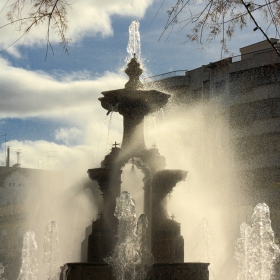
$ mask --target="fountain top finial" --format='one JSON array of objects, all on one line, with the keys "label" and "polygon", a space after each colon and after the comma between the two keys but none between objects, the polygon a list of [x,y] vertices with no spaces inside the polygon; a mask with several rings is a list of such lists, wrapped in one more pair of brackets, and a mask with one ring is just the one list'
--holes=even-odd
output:
[{"label": "fountain top finial", "polygon": [[141,89],[143,88],[143,84],[140,82],[139,78],[143,71],[140,66],[140,64],[137,59],[136,57],[133,57],[128,64],[126,69],[125,72],[129,77],[129,81],[125,84],[125,88],[134,90]]}]

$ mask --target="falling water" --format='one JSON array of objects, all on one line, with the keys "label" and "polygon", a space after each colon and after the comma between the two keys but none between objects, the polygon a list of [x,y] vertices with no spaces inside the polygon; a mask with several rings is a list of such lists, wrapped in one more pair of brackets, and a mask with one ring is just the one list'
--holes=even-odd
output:
[{"label": "falling water", "polygon": [[164,120],[165,122],[165,116],[163,108],[160,109],[160,110],[162,114]]},{"label": "falling water", "polygon": [[58,259],[59,251],[58,247],[59,243],[58,229],[55,221],[49,221],[46,226],[45,230],[44,243],[44,248],[43,267],[45,272],[47,276],[47,280],[53,280],[57,279],[59,271],[58,272],[58,267],[59,267],[57,263]]},{"label": "falling water", "polygon": [[29,231],[24,234],[22,253],[22,263],[19,275],[17,279],[18,280],[36,280],[37,278],[38,269],[38,265],[36,257],[37,248],[37,244],[35,240],[35,234],[33,231]]},{"label": "falling water", "polygon": [[209,223],[207,219],[203,218],[199,224],[196,232],[197,242],[195,253],[197,261],[201,262],[205,262],[208,263],[212,258],[212,245],[213,241]]},{"label": "falling water", "polygon": [[129,39],[128,43],[127,48],[128,55],[126,61],[128,61],[135,56],[140,61],[141,49],[140,35],[139,28],[140,24],[137,20],[133,20],[129,27]]},{"label": "falling water", "polygon": [[158,132],[157,128],[156,117],[154,113],[153,112],[152,117],[153,122],[155,133],[155,143],[158,143]]},{"label": "falling water", "polygon": [[105,261],[113,268],[114,274],[117,280],[138,280],[145,279],[150,266],[152,265],[153,261],[148,245],[148,222],[145,215],[140,216],[137,223],[137,235],[135,234],[136,226],[136,216],[135,205],[129,192],[125,191],[117,198],[116,207],[114,215],[118,218],[119,222],[118,229],[118,241],[112,255],[106,258]]},{"label": "falling water", "polygon": [[112,122],[113,111],[111,111],[110,114],[109,122],[108,127],[107,139],[105,149],[106,147],[106,151],[108,146],[110,134],[111,121]]},{"label": "falling water", "polygon": [[72,261],[72,254],[75,236],[76,231],[77,219],[80,206],[81,198],[81,196],[79,196],[79,197],[76,210],[74,221],[72,235],[72,239],[70,245],[70,252],[69,261]]},{"label": "falling water", "polygon": [[105,126],[106,121],[108,117],[107,113],[106,115],[103,122],[100,135],[97,146],[95,150],[94,155],[93,164],[95,165],[97,151],[99,150],[101,139],[103,134],[103,130]]},{"label": "falling water", "polygon": [[270,213],[269,208],[265,203],[259,203],[254,209],[251,226],[244,223],[240,226],[241,236],[237,242],[235,257],[239,263],[238,280],[272,280],[274,275],[274,266],[280,254],[280,250],[274,241],[274,233],[271,227]]},{"label": "falling water", "polygon": [[247,280],[251,279],[250,275],[249,277],[250,273],[249,256],[251,248],[250,247],[250,239],[252,235],[252,230],[251,226],[245,223],[242,223],[240,227],[240,234],[242,236],[238,239],[237,244],[235,257],[239,263],[239,266],[238,279],[242,279]]},{"label": "falling water", "polygon": [[137,270],[137,274],[138,278],[136,279],[142,280],[146,279],[146,277],[154,261],[153,257],[151,254],[149,245],[148,234],[148,221],[146,215],[142,214],[139,218],[137,222],[137,227],[136,236],[137,234],[136,243],[136,247],[138,254],[139,259],[140,261],[136,268]]},{"label": "falling water", "polygon": [[206,218],[203,218],[200,222],[195,232],[196,238],[195,257],[198,262],[201,262],[210,263],[209,270],[209,280],[215,280],[216,278],[213,270],[212,269],[211,264],[213,261],[213,238],[210,225],[209,222]]}]

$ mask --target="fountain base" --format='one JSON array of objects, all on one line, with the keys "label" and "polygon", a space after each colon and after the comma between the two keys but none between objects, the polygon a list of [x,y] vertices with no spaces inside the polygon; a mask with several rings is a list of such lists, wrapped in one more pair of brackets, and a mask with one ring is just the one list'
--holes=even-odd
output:
[{"label": "fountain base", "polygon": [[[209,263],[161,263],[159,264],[154,264],[151,269],[149,276],[148,275],[147,280],[170,280],[174,279],[179,280],[209,280],[209,271],[208,269]],[[66,263],[62,269],[61,280],[113,280],[113,275],[112,271],[109,266],[105,263]]]}]

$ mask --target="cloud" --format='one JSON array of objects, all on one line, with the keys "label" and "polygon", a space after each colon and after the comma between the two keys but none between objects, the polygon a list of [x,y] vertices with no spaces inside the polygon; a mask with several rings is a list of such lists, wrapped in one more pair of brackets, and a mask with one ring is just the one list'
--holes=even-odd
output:
[{"label": "cloud", "polygon": [[[21,141],[13,140],[8,143],[10,147],[10,158],[11,166],[17,162],[16,155],[16,151],[19,150],[21,151],[20,158],[20,163],[23,168],[27,168],[59,170],[63,171],[67,173],[67,169],[71,170],[71,176],[76,178],[81,177],[87,177],[86,172],[88,168],[92,166],[93,159],[92,146],[87,146],[83,145],[72,147],[42,140],[38,141]],[[1,155],[0,153],[1,159],[4,158],[3,151],[3,146]],[[69,185],[72,182],[68,182]]]},{"label": "cloud", "polygon": [[78,141],[77,140],[77,138],[81,135],[81,131],[77,128],[73,127],[69,128],[61,128],[55,131],[55,138],[56,140],[61,141],[67,145],[68,145],[72,142]]},{"label": "cloud", "polygon": [[[79,40],[85,36],[96,36],[97,34],[101,34],[101,36],[111,36],[113,32],[111,17],[115,15],[126,17],[142,18],[144,15],[148,7],[152,4],[153,0],[121,0],[117,1],[107,0],[101,1],[81,0],[73,3],[73,1],[66,1],[71,3],[67,10],[68,16],[68,24],[67,37],[75,41]],[[23,43],[26,45],[46,44],[47,25],[35,27],[29,32],[28,36],[24,36],[20,42],[21,44],[12,45],[8,50],[9,52],[17,57],[21,56],[17,48]],[[18,39],[24,32],[25,26],[9,25],[4,28],[0,29],[0,35],[1,39],[0,46],[2,48],[6,48]],[[25,17],[31,9],[30,1],[26,1],[25,8],[22,13],[22,17]],[[1,19],[1,26],[5,25],[5,15],[8,11],[8,4],[0,15]],[[52,43],[59,42],[59,39],[53,30],[51,30],[50,36]],[[4,7],[6,0],[0,0],[0,7]]]},{"label": "cloud", "polygon": [[127,80],[123,75],[117,73],[107,72],[101,77],[94,79],[89,79],[86,74],[87,79],[81,81],[81,73],[66,75],[61,81],[52,76],[42,71],[35,72],[26,70],[21,68],[12,67],[6,60],[0,58],[0,96],[1,100],[0,107],[0,119],[9,118],[19,118],[38,117],[64,119],[68,121],[83,122],[91,116],[92,112],[96,115],[104,115],[105,113],[97,99],[101,96],[102,91],[118,88],[123,88]]}]

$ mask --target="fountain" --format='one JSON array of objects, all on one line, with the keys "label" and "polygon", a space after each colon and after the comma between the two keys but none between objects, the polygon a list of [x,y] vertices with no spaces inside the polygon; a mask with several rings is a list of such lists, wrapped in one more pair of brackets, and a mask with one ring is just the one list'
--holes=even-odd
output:
[{"label": "fountain", "polygon": [[[148,230],[144,227],[146,221],[143,215],[139,222],[138,230],[143,232],[139,245],[143,247],[143,241],[146,242],[142,257],[148,261],[147,252],[152,252],[154,263],[147,279],[176,279],[205,280],[209,278],[208,263],[184,263],[184,240],[180,232],[180,224],[169,218],[165,206],[166,197],[179,181],[185,180],[188,171],[182,170],[165,169],[165,159],[156,147],[149,149],[145,146],[144,133],[144,117],[157,111],[167,104],[170,95],[156,90],[145,90],[139,78],[143,71],[137,59],[140,54],[140,39],[138,31],[139,23],[133,21],[130,31],[131,39],[128,48],[131,58],[125,71],[130,80],[125,84],[125,88],[102,92],[103,97],[99,98],[102,106],[108,113],[117,112],[123,116],[123,137],[121,147],[115,142],[111,151],[101,163],[101,167],[87,170],[90,179],[98,182],[103,198],[103,209],[98,219],[92,223],[92,233],[88,236],[87,263],[68,263],[64,266],[62,275],[66,280],[93,279],[113,279],[112,271],[105,260],[109,258],[109,263],[116,263],[109,256],[115,255],[116,244],[121,244],[123,238],[117,235],[118,228],[122,222],[114,215],[116,207],[116,200],[120,196],[122,168],[132,158],[134,165],[144,173],[144,213],[150,225]],[[132,214],[130,218],[133,227],[135,221]],[[135,236],[127,233],[129,237],[129,243]],[[130,266],[129,259],[126,265]],[[122,245],[127,246],[127,242]]]},{"label": "fountain", "polygon": [[274,234],[271,225],[269,207],[264,203],[259,203],[254,209],[252,217],[252,224],[251,226],[243,222],[240,228],[241,236],[237,242],[235,257],[239,263],[238,280],[272,280],[274,276],[274,266],[280,254],[280,250],[274,241]]}]

